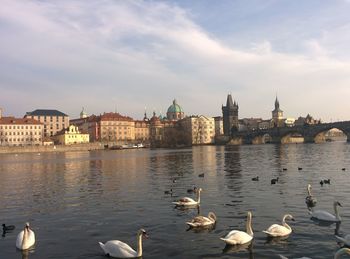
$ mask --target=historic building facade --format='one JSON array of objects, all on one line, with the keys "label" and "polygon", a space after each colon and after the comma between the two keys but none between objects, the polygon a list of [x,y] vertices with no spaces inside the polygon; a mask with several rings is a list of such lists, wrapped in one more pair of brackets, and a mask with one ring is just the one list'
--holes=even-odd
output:
[{"label": "historic building facade", "polygon": [[27,112],[24,118],[29,118],[34,119],[41,122],[44,126],[43,127],[44,133],[44,137],[52,137],[58,132],[65,129],[69,126],[69,116],[57,110],[38,109],[31,112]]},{"label": "historic building facade", "polygon": [[174,120],[176,121],[184,118],[185,115],[183,110],[181,106],[177,103],[176,99],[175,98],[172,105],[170,105],[167,111],[167,119],[170,120]]},{"label": "historic building facade", "polygon": [[202,115],[198,116],[193,116],[187,117],[177,122],[180,123],[182,127],[181,127],[184,131],[186,133],[190,136],[191,142],[190,144],[194,145],[207,144],[213,144],[215,141],[215,122],[214,118],[208,117]]},{"label": "historic building facade", "polygon": [[42,145],[43,135],[43,124],[36,120],[35,119],[27,118],[3,117],[0,117],[0,146],[15,146],[38,145]]},{"label": "historic building facade", "polygon": [[223,123],[224,135],[228,136],[231,135],[232,130],[238,130],[239,125],[238,116],[238,111],[239,107],[235,100],[234,102],[233,102],[231,94],[228,94],[227,99],[226,106],[222,106],[223,119]]},{"label": "historic building facade", "polygon": [[76,144],[89,143],[89,134],[85,134],[80,132],[77,126],[71,125],[68,128],[58,133],[54,136],[53,137],[55,144],[59,144],[66,145]]}]

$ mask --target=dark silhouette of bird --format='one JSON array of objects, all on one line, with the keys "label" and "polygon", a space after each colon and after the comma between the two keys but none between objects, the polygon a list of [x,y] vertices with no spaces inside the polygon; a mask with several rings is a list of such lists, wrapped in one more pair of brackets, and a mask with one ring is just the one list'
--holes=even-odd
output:
[{"label": "dark silhouette of bird", "polygon": [[197,176],[199,177],[204,177],[204,173],[202,173]]},{"label": "dark silhouette of bird", "polygon": [[171,181],[174,183],[178,182],[177,181],[177,179],[175,178]]},{"label": "dark silhouette of bird", "polygon": [[330,184],[330,179],[324,179],[323,182],[325,184]]},{"label": "dark silhouette of bird", "polygon": [[254,177],[250,180],[255,181],[259,181],[259,176],[255,176],[257,177]]},{"label": "dark silhouette of bird", "polygon": [[300,171],[304,169],[302,167],[298,167],[299,172]]},{"label": "dark silhouette of bird", "polygon": [[194,186],[192,189],[188,189],[187,192],[190,193],[196,193],[197,191],[197,187]]},{"label": "dark silhouette of bird", "polygon": [[322,179],[320,182],[321,187],[322,186],[323,186],[324,183]]},{"label": "dark silhouette of bird", "polygon": [[282,168],[282,171],[287,171],[287,168]]},{"label": "dark silhouette of bird", "polygon": [[271,184],[276,184],[278,182],[279,178],[278,176],[277,178],[271,179]]},{"label": "dark silhouette of bird", "polygon": [[3,230],[3,232],[11,231],[15,229],[15,226],[14,225],[10,225],[6,226],[5,224],[2,224]]},{"label": "dark silhouette of bird", "polygon": [[342,171],[345,171],[346,169],[347,168],[342,168]]}]

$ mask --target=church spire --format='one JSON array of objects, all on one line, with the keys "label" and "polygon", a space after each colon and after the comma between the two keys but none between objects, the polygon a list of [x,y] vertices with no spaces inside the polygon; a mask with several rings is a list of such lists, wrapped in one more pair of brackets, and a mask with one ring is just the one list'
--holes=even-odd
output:
[{"label": "church spire", "polygon": [[279,101],[276,93],[275,105],[275,109],[278,110],[279,108]]},{"label": "church spire", "polygon": [[227,98],[226,107],[233,107],[234,105],[231,94],[228,94]]}]

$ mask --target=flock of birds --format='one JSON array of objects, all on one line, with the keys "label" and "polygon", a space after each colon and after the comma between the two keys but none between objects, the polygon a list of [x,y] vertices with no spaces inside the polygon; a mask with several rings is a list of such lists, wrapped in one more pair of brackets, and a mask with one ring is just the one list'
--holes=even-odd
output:
[{"label": "flock of birds", "polygon": [[[118,240],[111,240],[105,243],[98,242],[105,255],[117,258],[134,258],[141,257],[143,252],[142,245],[142,239],[148,237],[145,229],[140,229],[137,233],[137,250],[132,249],[128,244]],[[320,221],[341,223],[341,218],[338,210],[338,206],[343,207],[337,200],[333,204],[334,214],[323,210],[314,210],[317,200],[311,193],[311,185],[307,184],[307,191],[308,194],[305,199],[306,205],[310,208],[309,213],[311,217]],[[234,246],[250,244],[254,237],[252,226],[252,212],[248,211],[247,215],[245,231],[237,230],[231,230],[226,236],[219,238],[228,245]],[[295,220],[291,214],[287,214],[283,216],[281,224],[273,224],[263,231],[268,237],[275,238],[288,237],[292,232],[292,228],[287,224],[286,220]],[[30,227],[29,223],[26,223],[24,228],[17,236],[16,243],[16,247],[21,250],[27,250],[32,248],[35,244],[35,233]],[[199,215],[185,223],[191,228],[206,228],[215,226],[217,218],[214,212],[209,212],[207,217]],[[199,206],[201,201],[200,198],[202,188],[195,187],[186,191],[189,193],[193,193],[197,194],[197,200],[189,197],[184,197],[176,201],[172,202],[176,207],[189,208],[195,208]],[[350,255],[350,248],[343,247],[334,254],[334,259],[338,259],[345,254]],[[350,234],[343,237],[336,235],[335,236],[338,241],[344,243],[345,246],[350,246]],[[3,235],[14,230],[16,226],[2,224],[3,230]],[[330,179],[321,180],[320,184],[330,184]],[[279,181],[278,177],[271,180],[271,184],[275,184]],[[171,188],[170,190],[163,193],[172,195],[173,192]],[[251,179],[254,181],[260,181],[258,176]],[[289,259],[282,255],[279,255],[281,259]],[[301,257],[300,259],[312,259],[308,257]],[[204,174],[200,174],[199,177],[204,177]],[[299,166],[298,170],[303,170]],[[288,170],[283,167],[283,171]],[[177,182],[174,178],[172,182]],[[345,171],[345,167],[341,170]]]}]

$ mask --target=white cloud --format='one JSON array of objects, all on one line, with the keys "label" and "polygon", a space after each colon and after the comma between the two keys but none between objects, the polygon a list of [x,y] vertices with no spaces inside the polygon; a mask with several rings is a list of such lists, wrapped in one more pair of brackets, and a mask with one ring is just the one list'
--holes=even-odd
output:
[{"label": "white cloud", "polygon": [[[82,106],[95,113],[112,110],[116,104],[120,112],[136,117],[141,117],[145,106],[165,110],[175,96],[188,113],[216,115],[221,113],[221,102],[225,101],[227,92],[232,92],[240,105],[240,116],[252,116],[269,117],[277,90],[282,106],[288,116],[304,115],[309,112],[317,117],[336,116],[347,119],[348,113],[340,107],[346,103],[345,96],[348,92],[350,63],[333,57],[333,52],[328,50],[324,45],[328,36],[323,39],[313,39],[306,42],[307,54],[289,54],[276,52],[268,39],[247,45],[254,46],[249,50],[241,50],[226,44],[193,22],[187,11],[165,2],[123,1],[58,1],[54,2],[4,0],[4,8],[0,9],[0,21],[4,24],[0,29],[0,84],[7,96],[6,109],[21,114],[31,109],[40,108],[42,102],[47,108],[51,105],[75,116]],[[329,96],[333,96],[338,101],[329,107],[324,108]],[[17,103],[25,100],[26,106],[19,110]],[[23,94],[24,89],[28,89],[27,93]],[[334,91],[338,92],[341,96],[336,95]]]}]

